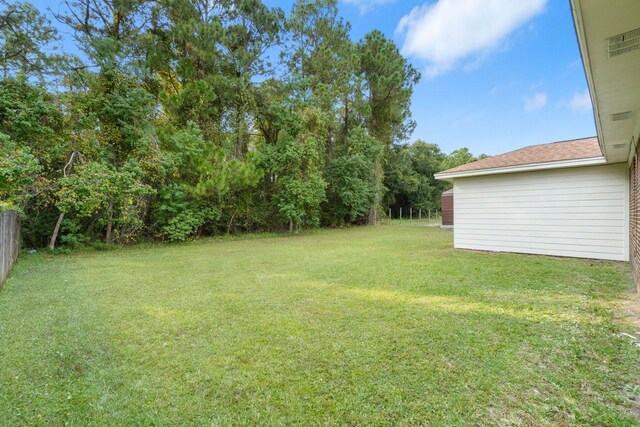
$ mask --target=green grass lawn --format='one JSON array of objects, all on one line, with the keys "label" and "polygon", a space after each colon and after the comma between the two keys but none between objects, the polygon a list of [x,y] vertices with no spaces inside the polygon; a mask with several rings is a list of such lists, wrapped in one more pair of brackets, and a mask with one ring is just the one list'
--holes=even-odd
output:
[{"label": "green grass lawn", "polygon": [[496,425],[638,425],[640,349],[619,332],[636,332],[617,306],[633,288],[627,264],[509,254],[478,253],[452,250],[452,232],[405,221],[400,225],[309,232],[298,236],[257,236],[234,239],[207,239],[181,245],[157,245],[102,252],[86,252],[65,256],[23,255],[0,295],[0,425],[195,425],[325,425]]}]

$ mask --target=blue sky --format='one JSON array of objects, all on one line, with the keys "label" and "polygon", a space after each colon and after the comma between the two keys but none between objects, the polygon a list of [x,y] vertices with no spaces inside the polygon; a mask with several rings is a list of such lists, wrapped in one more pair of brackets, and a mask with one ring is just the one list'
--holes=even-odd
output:
[{"label": "blue sky", "polygon": [[465,145],[474,153],[497,154],[528,145],[596,135],[594,121],[568,0],[428,0],[342,0],[340,7],[344,17],[353,24],[353,36],[356,40],[371,29],[378,28],[395,41],[423,76],[414,93],[412,111],[418,125],[411,140],[420,139],[438,144],[446,153]]},{"label": "blue sky", "polygon": [[[340,10],[343,17],[352,24],[352,39],[358,40],[369,31],[377,28],[394,40],[408,59],[424,75],[413,93],[412,111],[417,127],[410,141],[420,139],[437,144],[447,153],[466,145],[474,154],[484,153],[493,155],[530,145],[596,135],[594,121],[568,0],[340,0]],[[293,0],[264,0],[268,5],[281,7],[289,13]],[[45,4],[57,10],[57,1],[36,1],[35,5],[44,9]]]}]

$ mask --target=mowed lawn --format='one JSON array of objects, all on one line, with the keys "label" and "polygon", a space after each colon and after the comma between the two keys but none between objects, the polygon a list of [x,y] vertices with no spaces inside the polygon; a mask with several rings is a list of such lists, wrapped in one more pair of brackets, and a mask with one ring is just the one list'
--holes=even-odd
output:
[{"label": "mowed lawn", "polygon": [[630,299],[633,286],[627,264],[511,254],[477,253],[452,249],[452,232],[414,223],[310,232],[295,236],[259,236],[230,239],[207,239],[179,245],[157,245],[102,252],[85,252],[63,256],[23,254],[0,296],[0,425],[496,425],[638,425],[640,349],[620,332],[636,332],[618,306],[621,299]]}]

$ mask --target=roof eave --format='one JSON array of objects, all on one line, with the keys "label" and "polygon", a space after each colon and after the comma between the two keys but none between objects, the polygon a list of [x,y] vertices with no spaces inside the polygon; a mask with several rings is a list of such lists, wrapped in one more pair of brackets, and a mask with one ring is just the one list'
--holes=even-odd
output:
[{"label": "roof eave", "polygon": [[567,160],[539,163],[534,163],[519,165],[462,171],[449,173],[445,172],[435,174],[434,177],[441,180],[452,181],[453,179],[467,177],[488,175],[514,173],[553,169],[590,166],[602,165],[607,163],[605,157],[601,156],[599,157]]},{"label": "roof eave", "polygon": [[596,101],[596,94],[594,82],[585,31],[581,5],[581,0],[570,0],[574,24],[574,28],[578,43],[585,75],[587,82],[592,105],[596,130],[598,137],[598,143],[605,159],[607,158],[607,154],[606,149],[598,105]]}]

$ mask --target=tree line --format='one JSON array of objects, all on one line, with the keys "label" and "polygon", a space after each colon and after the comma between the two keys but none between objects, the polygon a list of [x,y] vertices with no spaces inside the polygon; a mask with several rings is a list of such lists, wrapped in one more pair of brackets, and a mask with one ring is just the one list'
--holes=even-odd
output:
[{"label": "tree line", "polygon": [[[197,236],[265,230],[297,231],[305,227],[376,224],[388,207],[405,206],[427,209],[438,207],[440,194],[448,184],[433,179],[434,172],[476,159],[464,148],[447,156],[435,145],[420,141],[406,144],[415,126],[410,110],[411,95],[421,75],[400,53],[394,42],[375,29],[356,42],[350,38],[350,25],[339,16],[336,0],[296,0],[289,12],[265,6],[261,0],[75,0],[58,11],[42,12],[28,3],[0,1],[0,70],[0,209],[10,207],[22,212],[24,242],[31,247],[75,246],[95,242],[127,244],[149,238],[178,241]],[[78,55],[66,54],[54,22],[61,23],[72,38]]]}]

